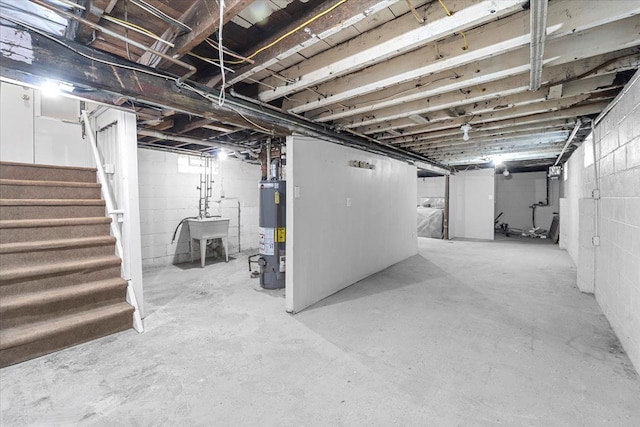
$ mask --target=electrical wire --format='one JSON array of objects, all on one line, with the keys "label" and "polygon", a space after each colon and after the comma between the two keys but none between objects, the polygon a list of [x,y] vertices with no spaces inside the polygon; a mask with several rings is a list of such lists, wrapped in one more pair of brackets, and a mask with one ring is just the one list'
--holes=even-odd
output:
[{"label": "electrical wire", "polygon": [[[117,24],[141,34],[148,36],[154,39],[171,47],[176,47],[173,43],[163,39],[161,37],[147,29],[132,23],[127,20],[127,10],[126,5],[125,7],[125,20],[120,19],[109,15],[103,15],[101,19]],[[127,2],[125,0],[125,5]]]},{"label": "electrical wire", "polygon": [[[204,57],[199,55],[192,52],[188,52],[187,55],[194,57],[210,64],[220,67],[220,62],[212,58]],[[235,70],[231,69],[232,68],[225,67],[225,70],[230,72],[235,73]]]},{"label": "electrical wire", "polygon": [[[452,16],[453,14],[447,7],[444,3],[443,0],[438,0],[440,4],[444,10],[447,15],[448,16]],[[468,48],[467,39],[465,34],[463,31],[459,31],[459,33],[463,36],[464,44],[463,50],[467,50]]]},{"label": "electrical wire", "polygon": [[133,4],[146,11],[156,17],[164,21],[180,28],[187,32],[191,32],[193,30],[191,28],[182,22],[177,20],[170,16],[165,13],[159,9],[142,0],[130,0]]},{"label": "electrical wire", "polygon": [[410,9],[413,15],[417,20],[421,24],[425,22],[424,18],[421,17],[417,12],[415,8],[411,2],[411,0],[406,0],[406,2]]},{"label": "electrical wire", "polygon": [[219,0],[219,16],[218,39],[218,52],[219,58],[222,83],[218,98],[218,105],[223,106],[225,102],[226,93],[225,95],[226,77],[224,63],[223,36],[223,17],[225,4],[224,0]]},{"label": "electrical wire", "polygon": [[261,130],[270,135],[275,135],[275,133],[272,129],[268,129],[259,125],[256,123],[252,121],[239,111],[233,107],[229,107],[238,114],[246,121],[255,127]]},{"label": "electrical wire", "polygon": [[[130,62],[131,61],[132,61],[130,52],[129,43],[125,41],[125,48],[127,56]],[[126,22],[128,19],[128,17],[127,0],[124,0],[124,16]],[[125,27],[125,37],[129,40],[128,27]]]},{"label": "electrical wire", "polygon": [[247,59],[251,59],[263,51],[272,47],[279,43],[281,41],[293,34],[304,27],[310,24],[321,17],[329,13],[347,1],[348,0],[341,0],[335,4],[327,9],[311,18],[278,38],[272,42],[261,48],[257,50],[247,57]]},{"label": "electrical wire", "polygon": [[[248,59],[237,53],[222,45],[224,52],[228,55],[241,60],[242,61],[225,61],[229,64],[238,64],[246,62],[253,64],[256,62],[254,60]],[[215,49],[218,49],[219,47],[218,43],[208,38],[204,41]]]},{"label": "electrical wire", "polygon": [[162,78],[166,80],[170,80],[178,82],[178,78],[140,68],[117,63],[98,58],[80,51],[47,33],[17,19],[7,16],[3,16],[2,19],[12,22],[51,40],[56,43],[66,48],[79,55],[91,60],[108,65],[120,68],[131,70]]},{"label": "electrical wire", "polygon": [[64,4],[73,8],[76,8],[82,10],[86,10],[86,7],[84,6],[68,0],[58,0],[59,2]]}]

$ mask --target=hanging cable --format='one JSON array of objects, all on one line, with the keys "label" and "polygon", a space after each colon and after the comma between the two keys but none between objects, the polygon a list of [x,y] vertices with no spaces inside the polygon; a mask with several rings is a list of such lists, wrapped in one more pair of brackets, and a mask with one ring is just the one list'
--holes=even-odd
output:
[{"label": "hanging cable", "polygon": [[223,106],[225,101],[225,96],[226,77],[224,64],[223,35],[223,19],[224,9],[225,5],[224,0],[219,0],[219,17],[218,40],[218,51],[222,81],[221,89],[219,94],[218,101],[218,106]]},{"label": "hanging cable", "polygon": [[410,9],[413,15],[417,20],[421,24],[425,22],[425,21],[417,12],[411,1],[412,0],[406,0],[406,2]]},{"label": "hanging cable", "polygon": [[20,20],[7,16],[3,16],[2,19],[11,22],[43,36],[81,56],[94,61],[115,67],[126,69],[162,78],[166,80],[170,80],[178,82],[179,80],[174,77],[148,70],[148,69],[130,66],[109,61],[90,55],[84,53],[67,44],[53,36]]},{"label": "hanging cable", "polygon": [[[194,57],[210,64],[220,67],[220,62],[216,59],[201,56],[192,52],[190,52],[186,54],[193,57]],[[235,73],[235,70],[231,69],[232,68],[224,67],[225,70],[230,72]]]},{"label": "hanging cable", "polygon": [[[125,41],[125,48],[127,56],[130,62],[131,61],[132,61],[128,42]],[[126,22],[128,19],[127,0],[124,0],[124,16]],[[128,27],[125,27],[125,36],[128,40],[129,36],[128,31]]]},{"label": "hanging cable", "polygon": [[[452,16],[453,14],[447,7],[444,3],[443,0],[438,0],[440,4],[444,10],[447,15],[448,16]],[[459,31],[459,32],[463,37],[464,41],[464,45],[463,50],[467,50],[468,48],[467,39],[465,34],[463,31]]]},{"label": "hanging cable", "polygon": [[348,0],[340,0],[339,2],[322,12],[299,25],[295,28],[286,33],[267,45],[257,50],[247,57],[247,59],[251,59],[263,51],[272,47],[277,44],[284,39],[323,16],[332,11],[342,4]]},{"label": "hanging cable", "polygon": [[[226,61],[227,64],[238,64],[247,62],[252,64],[256,62],[241,55],[223,46],[222,46],[224,53],[235,58],[239,59],[241,61]],[[208,38],[204,41],[215,49],[219,49],[219,44],[214,41]]]},{"label": "hanging cable", "polygon": [[86,7],[84,6],[68,0],[58,0],[59,2],[71,7],[74,8],[82,10],[86,10]]},{"label": "hanging cable", "polygon": [[126,5],[125,7],[125,20],[122,20],[109,15],[103,15],[102,18],[108,21],[132,30],[141,34],[148,36],[161,43],[163,43],[171,47],[176,47],[173,43],[163,39],[161,37],[147,29],[127,21]]},{"label": "hanging cable", "polygon": [[163,12],[159,9],[146,2],[143,0],[130,0],[133,4],[146,11],[152,15],[170,24],[178,27],[182,29],[183,31],[188,32],[192,31],[192,29],[184,23],[177,20]]}]

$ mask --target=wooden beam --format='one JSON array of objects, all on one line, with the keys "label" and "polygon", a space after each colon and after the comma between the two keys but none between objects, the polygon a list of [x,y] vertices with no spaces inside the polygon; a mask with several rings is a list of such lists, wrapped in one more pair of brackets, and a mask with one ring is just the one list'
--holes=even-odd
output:
[{"label": "wooden beam", "polygon": [[462,152],[430,156],[430,158],[436,159],[441,162],[448,164],[455,164],[474,163],[482,159],[490,160],[488,158],[498,155],[509,155],[508,162],[517,159],[528,159],[552,157],[556,157],[561,151],[563,144],[559,143],[555,145],[544,147],[535,146],[517,147],[488,147],[483,149],[469,150]]},{"label": "wooden beam", "polygon": [[[557,100],[582,96],[583,101],[589,96],[610,88],[614,81],[615,75],[611,74],[572,82],[566,84],[561,97],[549,100],[547,88],[534,92],[527,91],[525,86],[521,87],[519,92],[501,92],[499,87],[494,88],[499,92],[493,92],[491,98],[487,98],[482,90],[482,100],[473,99],[470,103],[460,104],[450,107],[445,105],[441,106],[434,99],[435,105],[424,106],[424,101],[421,106],[417,101],[409,104],[400,106],[391,111],[384,109],[375,112],[375,116],[361,116],[360,122],[356,121],[345,126],[351,128],[363,128],[366,134],[368,128],[375,128],[375,124],[384,123],[386,129],[396,129],[416,126],[422,124],[413,120],[412,115],[419,115],[426,118],[428,122],[433,123],[446,120],[454,115],[467,117],[502,109],[509,109],[520,106],[550,102]],[[458,92],[456,95],[463,95]]]},{"label": "wooden beam", "polygon": [[[509,105],[508,100],[504,107],[500,105],[503,100],[499,99],[486,103],[480,104],[458,116],[442,111],[432,114],[433,119],[426,124],[416,124],[412,119],[404,119],[416,128],[430,129],[429,128],[454,119],[460,120],[464,123],[481,123],[489,121],[503,120],[551,111],[563,110],[587,101],[591,98],[589,94],[583,94],[570,97],[545,101],[543,97],[542,101],[529,103],[525,102]],[[366,127],[358,130],[362,133],[369,134],[394,129],[398,124],[399,120],[392,123],[383,123]],[[613,96],[607,95],[602,99],[607,100],[613,98]],[[516,97],[526,99],[525,94],[521,94]]]},{"label": "wooden beam", "polygon": [[[422,101],[413,101],[399,106],[394,110],[382,109],[369,116],[362,115],[356,116],[351,119],[355,125],[360,118],[361,124],[368,125],[387,120],[393,120],[417,114],[426,116],[431,120],[432,115],[442,110],[469,111],[477,110],[481,105],[497,107],[507,105],[516,105],[529,102],[542,102],[548,99],[559,99],[563,96],[567,97],[594,92],[602,88],[610,87],[614,82],[615,74],[604,74],[581,80],[567,83],[560,97],[549,98],[547,88],[531,94],[526,93],[527,88],[524,84],[527,80],[525,73],[521,75],[496,81],[486,85],[472,86],[463,91],[450,92],[438,95]],[[640,64],[640,55],[638,55],[638,64]],[[560,79],[564,76],[559,74]]]},{"label": "wooden beam", "polygon": [[[235,74],[228,80],[228,85],[232,85],[245,79],[307,48],[368,17],[393,4],[395,0],[380,0],[373,2],[369,0],[350,0],[342,4],[280,41],[277,40],[339,3],[341,0],[328,0],[317,6],[302,17],[283,28],[270,39],[262,41],[254,46],[251,52],[246,52],[246,55],[262,50],[252,58],[256,62],[236,70]],[[214,78],[207,81],[207,86],[212,86],[218,79]]]},{"label": "wooden beam", "polygon": [[458,139],[453,141],[443,142],[435,146],[415,147],[414,151],[429,155],[433,153],[440,153],[452,151],[457,152],[473,148],[484,147],[504,147],[518,145],[524,146],[528,145],[553,144],[561,142],[565,142],[571,131],[559,131],[533,135],[524,135],[516,137],[511,137],[500,139],[481,139],[471,138],[467,141],[462,140],[461,135]]},{"label": "wooden beam", "polygon": [[[391,108],[399,105],[421,100],[449,92],[464,90],[478,85],[482,86],[518,75],[528,74],[526,78],[518,79],[519,83],[512,86],[512,90],[522,91],[524,87],[529,85],[529,51],[526,46],[515,51],[454,69],[422,79],[399,85],[357,98],[353,104],[329,110],[325,108],[316,113],[310,112],[308,116],[324,122],[364,114],[370,114],[383,108],[387,111],[396,111]],[[640,45],[640,39],[637,34],[640,29],[640,21],[632,19],[586,31],[578,36],[549,41],[545,49],[548,54],[547,64],[543,71],[543,80],[546,85],[551,85],[568,80],[601,65],[608,60],[623,55],[640,52],[632,47]],[[622,45],[631,48],[616,53]],[[608,53],[607,59],[599,63]]]},{"label": "wooden beam", "polygon": [[[398,159],[431,163],[446,173],[446,169],[419,155],[348,134],[335,132],[331,129],[247,102],[229,95],[221,107],[216,101],[219,91],[191,82],[187,85],[169,76],[160,76],[154,71],[82,45],[50,36],[0,25],[0,39],[6,48],[0,50],[0,74],[7,78],[38,86],[48,79],[60,80],[78,87],[94,88],[106,102],[126,99],[204,118],[211,118],[222,123],[242,121],[245,128],[276,135],[288,135],[294,132],[336,143],[376,152]],[[73,53],[65,45],[82,54]]]},{"label": "wooden beam", "polygon": [[[178,88],[174,80],[130,69],[117,67],[100,61],[132,67],[130,62],[70,41],[65,42],[84,54],[97,59],[97,62],[77,54],[46,37],[33,33],[8,27],[0,26],[3,43],[29,53],[32,59],[27,60],[2,49],[2,65],[3,75],[12,75],[12,70],[36,76],[50,78],[68,82],[81,87],[88,87],[113,94],[115,103],[117,98],[128,98],[152,105],[171,109],[196,116],[208,118],[219,121],[244,122],[245,127],[258,130],[259,128],[247,122],[230,108],[220,108],[217,104],[191,91]],[[277,133],[288,134],[286,130],[252,114],[247,113],[258,126],[273,130]],[[145,68],[138,66],[141,70]]]},{"label": "wooden beam", "polygon": [[464,141],[462,137],[462,132],[448,139],[412,147],[412,150],[422,152],[435,151],[452,148],[457,149],[492,143],[499,144],[522,142],[531,141],[554,140],[558,138],[566,140],[571,131],[566,129],[564,130],[557,130],[537,132],[522,132],[505,135],[498,137],[483,137],[470,133],[470,137],[468,141]]},{"label": "wooden beam", "polygon": [[270,80],[266,83],[277,87],[260,92],[259,99],[267,102],[299,91],[309,86],[317,84],[374,64],[409,51],[433,41],[450,35],[455,32],[472,28],[520,9],[524,2],[520,0],[482,1],[473,0],[456,0],[448,2],[450,9],[455,11],[454,16],[448,16],[440,6],[432,7],[425,23],[420,24],[411,13],[401,16],[334,48],[319,54],[280,73],[295,83],[285,85],[279,80]]},{"label": "wooden beam", "polygon": [[[493,138],[498,139],[506,138],[510,136],[519,136],[536,134],[540,134],[544,132],[566,131],[570,131],[574,124],[573,120],[567,119],[561,119],[559,120],[549,121],[542,123],[535,123],[519,126],[491,129],[484,128],[473,129],[470,133],[474,138],[481,139]],[[417,147],[428,146],[435,146],[441,143],[445,143],[460,137],[461,133],[460,129],[451,129],[423,135],[420,139],[416,138],[416,141],[400,143],[399,145],[404,148],[413,149]]]},{"label": "wooden beam", "polygon": [[[111,0],[88,0],[84,2],[85,9],[81,15],[84,19],[97,24],[105,13],[109,13],[116,3]],[[80,24],[77,25],[77,32],[74,39],[82,43],[87,43],[92,40],[94,30],[86,25]]]},{"label": "wooden beam", "polygon": [[[490,115],[491,119],[489,120],[478,118],[477,123],[473,122],[470,124],[475,128],[481,129],[492,128],[497,128],[513,126],[523,126],[533,123],[539,123],[559,119],[573,119],[580,116],[599,114],[608,103],[607,101],[602,101],[558,110],[554,110],[550,112],[531,112],[531,107],[528,107],[529,115],[524,115],[524,108],[511,117],[500,117],[496,114]],[[418,140],[422,135],[427,136],[438,131],[453,130],[460,132],[460,126],[469,120],[463,117],[449,120],[432,125],[420,126],[412,129],[401,138],[396,139],[394,142],[410,142]]]},{"label": "wooden beam", "polygon": [[[526,47],[529,42],[528,24],[529,20],[529,11],[523,11],[507,18],[489,23],[476,29],[466,32],[467,49],[463,49],[464,43],[462,37],[452,37],[380,63],[368,68],[330,81],[313,89],[324,96],[315,96],[306,92],[288,98],[283,104],[283,109],[299,114],[309,110],[345,101],[349,99],[432,74],[438,73],[495,56],[502,55],[521,47]],[[552,40],[612,22],[626,17],[640,14],[640,3],[633,1],[606,0],[595,3],[579,3],[569,0],[550,3],[547,31],[547,40]]]},{"label": "wooden beam", "polygon": [[[219,14],[219,2],[207,0],[193,0],[193,5],[178,19],[193,30],[183,34],[179,34],[180,29],[173,28],[163,34],[161,38],[174,42],[175,47],[167,49],[166,45],[161,51],[175,58],[180,58],[188,53],[216,31],[221,24]],[[250,0],[225,0],[224,4],[222,25],[224,25],[253,2]],[[162,68],[169,65],[169,62],[162,60],[157,64],[157,68]],[[149,63],[150,60],[148,56],[141,60],[141,63]]]}]

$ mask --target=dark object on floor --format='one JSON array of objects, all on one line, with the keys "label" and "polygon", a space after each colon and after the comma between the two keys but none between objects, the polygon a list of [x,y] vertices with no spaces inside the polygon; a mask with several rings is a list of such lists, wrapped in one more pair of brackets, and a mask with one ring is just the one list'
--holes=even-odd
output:
[{"label": "dark object on floor", "polygon": [[552,241],[554,243],[558,243],[559,239],[559,217],[558,213],[554,213],[551,225],[549,231],[549,237]]}]

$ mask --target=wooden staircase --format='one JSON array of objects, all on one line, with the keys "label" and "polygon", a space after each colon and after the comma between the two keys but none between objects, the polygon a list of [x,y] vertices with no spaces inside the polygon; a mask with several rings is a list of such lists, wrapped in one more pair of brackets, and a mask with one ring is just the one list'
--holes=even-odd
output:
[{"label": "wooden staircase", "polygon": [[96,183],[96,169],[0,162],[0,367],[11,365],[74,345],[131,328],[134,308],[126,302],[126,281],[121,278],[121,260],[115,255],[115,241],[109,230],[111,219],[105,216],[105,202],[100,199],[100,185]]}]

